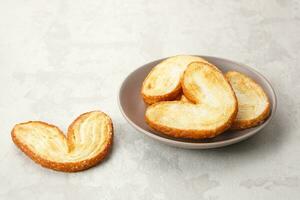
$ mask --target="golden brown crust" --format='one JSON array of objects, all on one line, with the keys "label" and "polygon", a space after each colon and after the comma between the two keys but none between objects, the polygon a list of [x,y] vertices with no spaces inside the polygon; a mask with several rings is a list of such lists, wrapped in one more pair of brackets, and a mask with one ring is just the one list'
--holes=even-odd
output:
[{"label": "golden brown crust", "polygon": [[181,85],[179,84],[176,89],[169,93],[164,95],[156,96],[149,96],[145,94],[142,91],[141,94],[145,103],[149,105],[162,101],[169,101],[177,99],[181,94],[182,92]]},{"label": "golden brown crust", "polygon": [[[254,127],[259,125],[265,121],[268,117],[269,116],[271,107],[270,106],[270,102],[268,97],[260,86],[260,85],[256,83],[253,79],[239,72],[233,71],[228,71],[225,75],[225,76],[230,84],[232,84],[230,82],[232,77],[237,76],[244,81],[238,84],[240,86],[244,84],[251,85],[252,85],[251,89],[254,90],[258,90],[261,94],[262,92],[263,99],[267,102],[265,107],[264,108],[264,109],[259,115],[254,118],[248,119],[236,119],[230,128],[232,130],[241,130]],[[232,86],[235,91],[236,89],[235,94],[239,89]],[[238,103],[243,104],[243,101]],[[237,101],[241,101],[241,98],[240,100]],[[249,88],[246,89],[249,90]]]},{"label": "golden brown crust", "polygon": [[[194,63],[202,65],[206,65],[210,67],[217,73],[220,73],[228,87],[231,94],[233,98],[234,104],[234,108],[227,121],[222,124],[222,125],[217,127],[214,129],[205,130],[203,129],[200,130],[196,129],[180,129],[173,127],[167,126],[160,123],[157,123],[157,121],[149,119],[146,112],[145,116],[145,120],[149,126],[158,131],[167,135],[178,138],[202,139],[215,137],[216,136],[220,134],[229,128],[230,128],[237,115],[238,109],[237,99],[233,90],[231,86],[228,82],[223,76],[218,69],[214,68],[216,67],[207,63],[199,62],[194,62],[189,65],[189,67]],[[194,98],[194,94],[189,94],[192,93],[186,89],[183,83],[181,83],[181,85],[183,89],[184,95],[189,98],[187,99],[194,102],[192,103],[200,103]],[[166,101],[164,102],[159,102],[151,105],[151,108],[154,108],[155,106],[159,106],[163,104],[190,104],[189,102],[175,101]],[[182,113],[182,115],[189,114],[187,113]]]},{"label": "golden brown crust", "polygon": [[181,101],[183,102],[190,103],[193,103],[185,97],[183,93],[180,97],[180,98],[177,99]]},{"label": "golden brown crust", "polygon": [[[38,121],[31,121],[23,123],[17,124],[13,129],[11,133],[12,139],[16,146],[28,156],[35,162],[46,168],[47,168],[59,171],[68,172],[75,172],[84,170],[92,167],[96,165],[102,161],[108,154],[109,153],[113,143],[113,125],[111,119],[105,113],[101,112],[102,113],[108,117],[109,119],[110,126],[109,127],[111,134],[108,134],[109,136],[102,151],[97,154],[91,158],[77,162],[57,162],[45,159],[32,150],[25,144],[20,141],[15,131],[16,126],[24,124],[35,123],[41,124],[47,126],[52,127],[58,130],[59,134],[60,133],[64,138],[65,136],[59,128],[53,125],[44,122]],[[88,112],[80,115],[69,127],[67,135],[68,146],[69,144],[70,146],[69,139],[72,136],[70,131],[75,123],[80,120],[83,116],[93,112],[99,112],[101,111],[92,111],[92,112]]]}]

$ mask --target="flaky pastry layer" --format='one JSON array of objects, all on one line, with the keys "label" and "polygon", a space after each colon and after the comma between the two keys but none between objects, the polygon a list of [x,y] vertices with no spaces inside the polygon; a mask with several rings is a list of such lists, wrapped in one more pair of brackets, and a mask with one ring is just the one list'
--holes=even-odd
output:
[{"label": "flaky pastry layer", "polygon": [[237,97],[238,101],[238,108],[239,108],[236,120],[233,122],[231,129],[244,129],[256,126],[260,124],[269,116],[270,110],[270,103],[267,96],[261,87],[253,80],[249,77],[241,73],[235,71],[231,71],[224,74],[230,83]]},{"label": "flaky pastry layer", "polygon": [[72,172],[79,171],[92,167],[101,161],[108,153],[113,141],[113,129],[112,122],[109,116],[102,112],[98,111],[92,111],[81,115],[69,126],[66,138],[60,129],[53,125],[38,121],[31,121],[15,125],[12,131],[12,138],[14,143],[27,155],[33,160],[44,167],[60,171]]}]

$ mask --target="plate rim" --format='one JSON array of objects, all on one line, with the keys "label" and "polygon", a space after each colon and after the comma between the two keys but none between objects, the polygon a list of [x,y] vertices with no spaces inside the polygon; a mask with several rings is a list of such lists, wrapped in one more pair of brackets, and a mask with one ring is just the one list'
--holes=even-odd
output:
[{"label": "plate rim", "polygon": [[234,63],[240,66],[245,67],[252,71],[257,75],[261,77],[266,83],[271,92],[271,97],[274,101],[271,107],[271,113],[267,120],[262,124],[256,127],[256,130],[248,133],[244,135],[226,140],[217,141],[208,143],[202,142],[192,142],[194,143],[189,142],[174,140],[171,138],[165,138],[155,134],[140,127],[133,122],[125,113],[121,104],[121,94],[124,84],[130,75],[138,70],[143,67],[152,63],[169,58],[169,57],[154,60],[144,64],[133,70],[128,74],[122,82],[119,88],[118,97],[118,106],[123,116],[131,126],[133,126],[136,130],[145,134],[149,137],[165,144],[173,146],[182,148],[195,149],[204,149],[217,148],[227,146],[244,140],[254,135],[260,131],[268,124],[272,121],[276,112],[277,108],[277,96],[275,91],[270,81],[263,75],[255,69],[247,65],[240,62],[234,61],[220,57],[211,56],[205,55],[192,55],[197,56],[205,58],[218,59],[228,62]]}]

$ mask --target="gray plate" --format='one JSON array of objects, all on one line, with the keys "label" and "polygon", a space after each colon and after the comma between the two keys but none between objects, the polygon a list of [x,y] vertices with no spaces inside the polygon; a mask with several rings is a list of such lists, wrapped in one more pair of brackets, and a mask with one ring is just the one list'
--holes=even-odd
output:
[{"label": "gray plate", "polygon": [[201,56],[218,67],[221,71],[226,72],[230,70],[234,70],[246,74],[258,83],[264,90],[268,96],[271,104],[271,113],[268,119],[262,124],[256,127],[240,131],[228,131],[214,138],[202,140],[180,139],[164,135],[150,128],[144,121],[145,105],[140,94],[142,83],[145,78],[152,68],[164,59],[157,60],[142,66],[134,71],[126,78],[121,86],[119,93],[119,106],[123,115],[130,124],[139,131],[149,136],[154,139],[169,145],[182,148],[197,149],[204,149],[221,147],[236,143],[246,139],[258,132],[270,122],[275,113],[277,104],[275,93],[270,83],[263,75],[251,68],[243,64],[220,58],[208,56]]}]

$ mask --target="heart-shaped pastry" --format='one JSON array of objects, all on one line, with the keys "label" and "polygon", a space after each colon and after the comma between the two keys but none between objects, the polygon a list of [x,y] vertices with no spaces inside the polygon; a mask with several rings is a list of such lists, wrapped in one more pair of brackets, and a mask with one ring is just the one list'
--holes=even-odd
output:
[{"label": "heart-shaped pastry", "polygon": [[208,62],[202,58],[197,56],[183,55],[179,55],[168,58],[161,62],[153,68],[145,79],[142,88],[141,93],[145,102],[148,104],[152,104],[160,101],[175,100],[181,93],[181,84],[180,84],[183,74],[189,63],[197,61]]},{"label": "heart-shaped pastry", "polygon": [[102,112],[98,111],[92,111],[81,115],[69,126],[66,138],[60,129],[53,125],[38,121],[31,121],[15,125],[12,131],[12,140],[21,150],[33,160],[44,167],[60,171],[71,172],[79,171],[87,169],[99,163],[108,153],[113,141],[113,129],[112,122],[109,116]]},{"label": "heart-shaped pastry", "polygon": [[223,132],[230,127],[237,114],[238,106],[235,95],[229,83],[220,71],[214,66],[210,64],[202,62],[194,62],[189,64],[183,75],[183,79],[181,84],[184,94],[192,103],[180,101],[167,101],[155,103],[148,107],[145,114],[146,122],[154,129],[165,134],[175,137],[184,138],[200,139],[213,137]]},{"label": "heart-shaped pastry", "polygon": [[260,124],[269,116],[270,112],[270,103],[267,96],[261,87],[253,80],[249,77],[241,73],[234,71],[230,71],[225,74],[225,76],[228,80],[233,88],[238,100],[238,113],[236,119],[232,125],[231,129],[237,130],[249,128],[256,126]]}]

